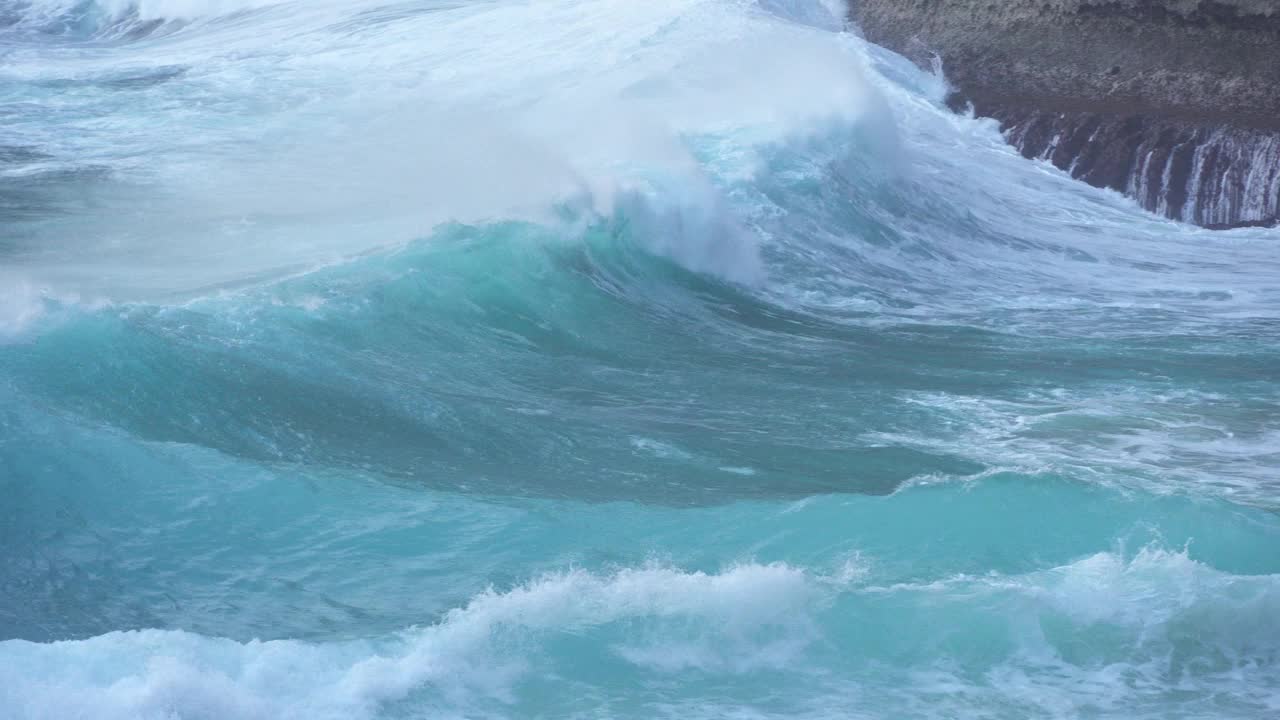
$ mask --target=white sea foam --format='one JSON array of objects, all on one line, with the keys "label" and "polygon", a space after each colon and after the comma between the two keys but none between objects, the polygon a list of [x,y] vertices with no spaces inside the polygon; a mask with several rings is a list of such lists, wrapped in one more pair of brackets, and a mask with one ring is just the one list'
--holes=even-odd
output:
[{"label": "white sea foam", "polygon": [[[877,652],[840,647],[842,642],[859,642],[859,613],[890,604],[912,621],[885,659],[916,651],[920,633],[932,627],[944,637],[969,631],[975,609],[996,628],[985,680],[963,675],[943,653],[929,668],[884,666],[818,682],[821,693],[793,708],[877,698],[928,717],[963,711],[969,699],[978,699],[1000,717],[1029,704],[1054,717],[1101,706],[1148,717],[1144,702],[1158,710],[1166,672],[1155,659],[1178,648],[1187,655],[1181,693],[1223,693],[1244,708],[1273,706],[1279,695],[1253,683],[1271,677],[1267,658],[1280,647],[1280,639],[1262,625],[1280,606],[1280,579],[1227,575],[1190,559],[1187,553],[1148,548],[1133,554],[1102,552],[1063,566],[1016,576],[962,576],[889,586],[866,585],[867,564],[851,555],[834,576],[817,576],[783,564],[744,564],[715,575],[651,566],[601,575],[578,570],[551,575],[504,592],[486,591],[430,626],[411,629],[391,638],[318,644],[288,640],[244,643],[175,631],[118,632],[85,640],[38,644],[16,641],[0,643],[0,702],[20,720],[84,717],[149,720],[163,718],[361,718],[395,716],[400,701],[447,716],[523,708],[522,683],[557,671],[556,664],[573,660],[548,654],[559,638],[579,638],[639,671],[691,681],[683,672],[733,676],[761,671],[803,674],[814,652]],[[1108,628],[1099,659],[1072,659],[1035,627],[1052,628],[1064,620],[1079,633]],[[1001,627],[1014,631],[1015,647],[1002,653],[998,639]],[[691,709],[717,707],[710,698],[696,694]],[[1104,666],[1109,651],[1128,659]],[[1185,635],[1187,621],[1201,634]]]},{"label": "white sea foam", "polygon": [[49,316],[73,309],[82,310],[97,310],[107,306],[107,302],[100,299],[83,298],[73,293],[57,292],[47,286],[32,281],[26,277],[0,271],[0,344],[18,341],[28,337]]},{"label": "white sea foam", "polygon": [[[124,44],[109,56],[19,55],[6,71],[31,81],[139,73],[161,64],[182,69],[182,75],[156,85],[134,109],[113,104],[119,95],[83,93],[79,112],[111,114],[114,129],[98,146],[82,134],[56,132],[58,117],[25,141],[55,156],[92,157],[126,183],[99,201],[122,206],[59,226],[58,243],[43,243],[78,260],[43,255],[26,270],[48,285],[120,299],[156,299],[266,278],[422,237],[443,221],[522,219],[553,223],[565,206],[601,219],[624,213],[649,248],[691,268],[749,284],[763,278],[757,238],[725,200],[726,185],[756,173],[759,148],[886,113],[850,37],[794,18],[831,12],[818,3],[773,3],[778,14],[710,0],[665,0],[658,2],[558,0],[551,2],[388,7],[375,3],[291,3],[253,16],[251,33],[240,23],[210,23],[152,40]],[[149,17],[213,16],[265,3],[179,0],[121,0],[102,7]],[[395,22],[359,22],[360,12]]]},{"label": "white sea foam", "polygon": [[44,314],[45,303],[39,289],[19,278],[0,275],[0,341],[17,336]]},{"label": "white sea foam", "polygon": [[1280,445],[1280,426],[1275,421],[1271,399],[1261,395],[1244,404],[1236,398],[1198,390],[1162,391],[1105,385],[1095,388],[1058,389],[1009,399],[940,393],[908,393],[904,400],[927,409],[939,422],[919,433],[866,433],[864,440],[956,454],[1000,468],[1032,472],[1063,473],[1092,482],[1107,482],[1162,493],[1214,494],[1267,506],[1275,503],[1273,470]]},{"label": "white sea foam", "polygon": [[507,592],[485,592],[430,627],[409,630],[391,641],[318,644],[286,640],[242,643],[176,631],[149,630],[112,633],[86,640],[39,644],[17,641],[0,642],[0,706],[16,711],[18,720],[61,720],[72,717],[142,720],[181,718],[371,718],[381,706],[426,690],[457,713],[475,698],[509,700],[519,679],[529,670],[529,659],[510,653],[522,639],[596,632],[607,625],[652,619],[660,625],[648,638],[618,635],[615,655],[635,665],[663,672],[692,668],[731,672],[786,665],[812,638],[809,620],[821,589],[802,571],[783,565],[748,564],[713,575],[653,566],[604,575],[575,571],[548,576]]}]

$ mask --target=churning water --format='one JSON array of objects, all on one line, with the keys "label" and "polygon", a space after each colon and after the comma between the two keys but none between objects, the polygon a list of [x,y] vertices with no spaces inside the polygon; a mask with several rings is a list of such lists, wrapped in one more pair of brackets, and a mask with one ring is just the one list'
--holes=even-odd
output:
[{"label": "churning water", "polygon": [[993,123],[948,113],[941,80],[858,38],[838,3],[813,0],[405,0],[0,0],[0,717],[21,719],[722,718],[1267,718],[1280,710],[1280,232],[1254,229],[1215,233],[1164,220],[1007,148]]}]

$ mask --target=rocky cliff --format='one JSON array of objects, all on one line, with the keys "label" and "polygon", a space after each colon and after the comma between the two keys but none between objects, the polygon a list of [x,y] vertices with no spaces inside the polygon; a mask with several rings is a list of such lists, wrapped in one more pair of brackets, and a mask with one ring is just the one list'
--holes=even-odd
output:
[{"label": "rocky cliff", "polygon": [[853,0],[853,16],[868,38],[926,65],[938,55],[955,90],[954,106],[972,105],[978,114],[999,118],[1008,138],[1025,156],[1045,158],[1079,179],[1130,194],[1152,211],[1210,227],[1273,224],[1280,220],[1280,0]]}]

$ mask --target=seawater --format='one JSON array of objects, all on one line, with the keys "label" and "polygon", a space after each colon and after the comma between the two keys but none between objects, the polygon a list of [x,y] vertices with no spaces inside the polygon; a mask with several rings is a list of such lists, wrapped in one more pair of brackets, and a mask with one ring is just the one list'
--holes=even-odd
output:
[{"label": "seawater", "polygon": [[1280,239],[1275,229],[1211,232],[1164,220],[1007,148],[994,123],[945,110],[946,81],[860,39],[840,3],[811,0],[497,1],[0,0],[0,717],[20,719],[727,718],[1268,718],[1280,713]]}]

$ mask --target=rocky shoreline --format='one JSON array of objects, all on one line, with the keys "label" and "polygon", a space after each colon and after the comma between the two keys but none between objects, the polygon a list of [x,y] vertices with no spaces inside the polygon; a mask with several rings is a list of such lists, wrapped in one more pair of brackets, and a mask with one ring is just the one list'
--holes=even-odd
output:
[{"label": "rocky shoreline", "polygon": [[1000,0],[855,0],[851,12],[867,38],[927,66],[938,56],[955,91],[950,103],[999,120],[1008,140],[1026,156],[1044,159],[1087,183],[1124,192],[1155,213],[1216,229],[1280,223],[1280,0]]}]

